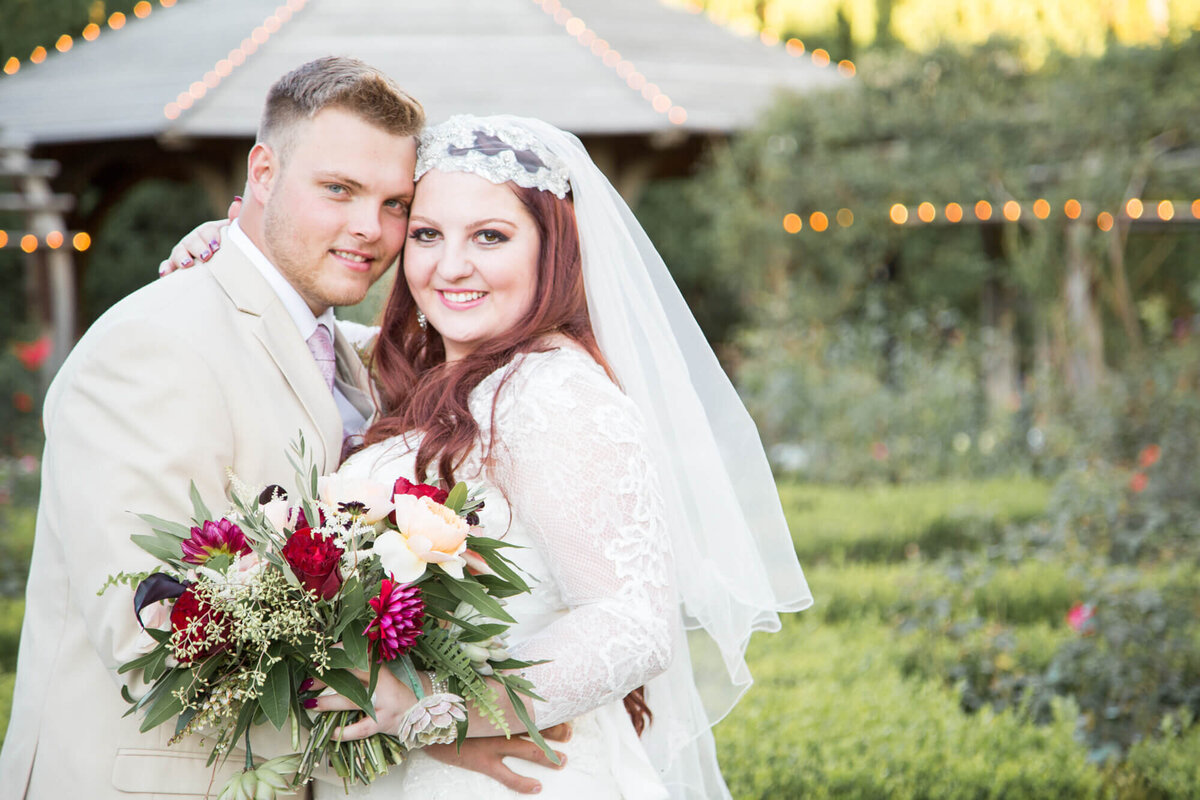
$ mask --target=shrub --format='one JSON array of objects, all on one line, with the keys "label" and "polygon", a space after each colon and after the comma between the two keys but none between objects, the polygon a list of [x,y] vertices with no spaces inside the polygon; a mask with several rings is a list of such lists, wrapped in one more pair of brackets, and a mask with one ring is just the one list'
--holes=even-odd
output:
[{"label": "shrub", "polygon": [[1031,478],[1015,477],[972,482],[955,481],[899,486],[834,487],[781,481],[780,493],[797,552],[803,564],[827,561],[896,561],[917,555],[934,556],[957,548],[975,549],[1000,539],[1005,525],[1032,520],[1043,515],[1049,494],[1048,484]]},{"label": "shrub", "polygon": [[750,657],[758,684],[716,732],[723,770],[735,798],[990,798],[995,797],[1052,798],[1102,795],[1102,776],[1086,762],[1086,751],[1074,741],[1075,713],[1069,702],[1056,703],[1054,720],[1045,727],[1030,726],[1014,713],[964,714],[952,692],[936,680],[905,678],[899,667],[902,652],[883,625],[864,623],[825,627],[790,619],[783,634],[754,640]]}]

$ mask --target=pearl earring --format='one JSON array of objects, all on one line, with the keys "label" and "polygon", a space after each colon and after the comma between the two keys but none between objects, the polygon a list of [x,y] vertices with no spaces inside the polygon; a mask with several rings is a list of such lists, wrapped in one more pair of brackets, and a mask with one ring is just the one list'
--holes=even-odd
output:
[{"label": "pearl earring", "polygon": [[426,331],[428,323],[426,316],[423,311],[418,309],[417,314],[417,320],[418,324],[422,331]]}]

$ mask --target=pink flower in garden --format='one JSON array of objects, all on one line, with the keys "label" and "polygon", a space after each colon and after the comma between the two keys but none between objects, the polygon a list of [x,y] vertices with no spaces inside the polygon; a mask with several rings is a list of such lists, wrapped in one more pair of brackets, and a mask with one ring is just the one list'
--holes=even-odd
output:
[{"label": "pink flower in garden", "polygon": [[14,347],[17,358],[28,371],[37,371],[51,354],[53,348],[50,336],[46,335],[31,342],[15,342]]},{"label": "pink flower in garden", "polygon": [[1131,478],[1129,482],[1129,488],[1135,493],[1140,493],[1145,490],[1148,484],[1148,478],[1143,472],[1136,472]]},{"label": "pink flower in garden", "polygon": [[378,642],[378,660],[382,662],[392,660],[405,653],[412,648],[421,632],[424,619],[424,603],[419,589],[415,586],[386,579],[382,581],[380,595],[367,601],[377,615],[363,633],[371,642]]},{"label": "pink flower in garden", "polygon": [[889,456],[889,450],[885,442],[880,441],[876,441],[872,444],[871,449],[872,457],[877,461],[886,461]]},{"label": "pink flower in garden", "polygon": [[191,539],[180,542],[184,555],[183,561],[191,564],[201,565],[214,556],[224,554],[235,560],[240,555],[252,552],[243,533],[238,526],[226,519],[222,519],[216,522],[206,521],[202,527],[191,527]]},{"label": "pink flower in garden", "polygon": [[1143,448],[1139,455],[1139,465],[1143,468],[1147,468],[1157,463],[1161,455],[1161,447],[1156,444],[1150,444]]},{"label": "pink flower in garden", "polygon": [[1088,635],[1094,632],[1094,624],[1093,619],[1095,612],[1094,606],[1090,604],[1076,603],[1069,611],[1067,615],[1067,622],[1070,627],[1081,634]]}]

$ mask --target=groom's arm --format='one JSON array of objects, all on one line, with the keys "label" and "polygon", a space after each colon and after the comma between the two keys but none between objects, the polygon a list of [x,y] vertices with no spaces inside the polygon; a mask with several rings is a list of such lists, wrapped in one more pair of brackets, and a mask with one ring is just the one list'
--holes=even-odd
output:
[{"label": "groom's arm", "polygon": [[[506,757],[512,757],[553,769],[560,769],[566,764],[566,757],[563,753],[556,751],[560,761],[559,765],[553,764],[539,747],[527,738],[515,736],[511,738],[497,737],[469,738],[462,743],[460,752],[454,744],[428,746],[424,749],[433,757],[444,763],[478,772],[488,776],[514,791],[525,794],[533,794],[541,791],[541,784],[535,779],[521,775],[508,768],[501,760]],[[563,723],[541,732],[548,741],[562,743],[569,741],[571,734],[571,723]]]},{"label": "groom's arm", "polygon": [[[90,338],[47,403],[47,477],[41,502],[48,505],[63,549],[69,600],[84,618],[93,647],[117,680],[115,668],[136,655],[139,627],[132,610],[132,589],[123,586],[110,588],[101,598],[96,594],[110,574],[151,570],[159,563],[129,540],[132,533],[149,533],[147,525],[133,515],[144,512],[175,520],[187,520],[191,515],[187,484],[193,479],[202,497],[215,504],[222,500],[232,440],[229,415],[217,376],[192,346],[175,332],[137,319],[106,324]],[[123,675],[136,691],[140,675]]]}]

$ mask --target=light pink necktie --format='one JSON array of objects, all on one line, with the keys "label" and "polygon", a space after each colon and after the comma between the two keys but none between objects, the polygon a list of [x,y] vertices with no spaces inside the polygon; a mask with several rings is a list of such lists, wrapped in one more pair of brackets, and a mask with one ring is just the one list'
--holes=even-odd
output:
[{"label": "light pink necktie", "polygon": [[318,324],[315,331],[307,340],[307,344],[331,393],[333,392],[336,369],[335,354],[331,335],[324,325]]}]

